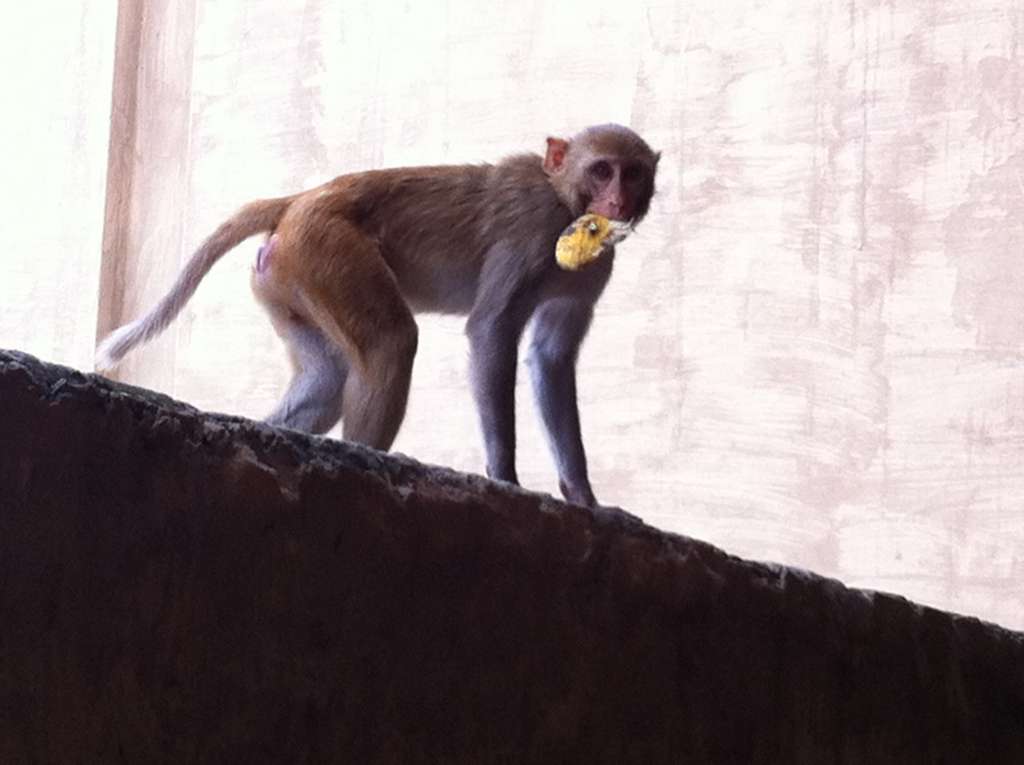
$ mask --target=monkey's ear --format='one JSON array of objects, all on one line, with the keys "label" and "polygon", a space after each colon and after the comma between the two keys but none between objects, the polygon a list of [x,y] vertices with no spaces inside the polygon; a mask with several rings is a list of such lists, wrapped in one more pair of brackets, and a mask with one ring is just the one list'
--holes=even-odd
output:
[{"label": "monkey's ear", "polygon": [[661,151],[659,151],[655,153],[655,166],[657,167],[658,164],[661,158]]},{"label": "monkey's ear", "polygon": [[549,175],[554,175],[564,169],[565,158],[569,148],[569,142],[563,139],[547,137],[547,150],[543,165],[544,171]]}]

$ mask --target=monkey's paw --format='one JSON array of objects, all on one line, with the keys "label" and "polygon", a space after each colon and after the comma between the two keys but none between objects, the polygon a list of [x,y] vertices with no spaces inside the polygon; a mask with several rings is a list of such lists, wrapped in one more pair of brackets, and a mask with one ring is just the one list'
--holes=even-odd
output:
[{"label": "monkey's paw", "polygon": [[563,231],[556,244],[556,260],[563,269],[575,271],[598,259],[602,253],[624,239],[632,230],[632,225],[627,222],[614,221],[597,214],[588,213],[579,217]]}]

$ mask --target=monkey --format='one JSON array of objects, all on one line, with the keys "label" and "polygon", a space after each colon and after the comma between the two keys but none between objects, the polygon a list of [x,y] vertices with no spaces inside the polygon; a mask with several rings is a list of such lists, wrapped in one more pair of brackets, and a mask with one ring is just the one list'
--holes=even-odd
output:
[{"label": "monkey", "polygon": [[576,365],[579,348],[590,326],[595,304],[611,277],[614,249],[578,273],[558,269],[554,245],[562,230],[585,211],[636,224],[649,212],[659,155],[635,131],[616,124],[588,127],[570,139],[548,137],[545,153],[519,153],[494,164],[410,167],[346,174],[302,193],[250,202],[220,225],[199,247],[168,292],[145,316],[112,332],[97,348],[97,370],[111,370],[129,351],[163,331],[179,313],[215,262],[254,234],[267,234],[251,270],[251,287],[289,353],[294,375],[266,423],[321,434],[341,420],[343,439],[389,450],[404,417],[419,334],[414,314],[425,312],[464,315],[470,351],[469,376],[484,443],[487,476],[518,485],[516,468],[515,385],[519,342],[528,324],[532,326],[528,365],[532,387],[556,467],[560,492],[567,501],[589,507],[598,504],[589,480],[577,401]]}]

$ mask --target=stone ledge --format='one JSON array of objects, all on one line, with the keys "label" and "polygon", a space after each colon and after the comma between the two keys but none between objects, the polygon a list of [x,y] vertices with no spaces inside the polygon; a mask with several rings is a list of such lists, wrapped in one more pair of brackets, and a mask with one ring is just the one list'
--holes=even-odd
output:
[{"label": "stone ledge", "polygon": [[277,762],[899,763],[1024,763],[1024,635],[783,567],[743,561],[703,543],[661,532],[618,510],[589,511],[526,491],[339,442],[278,430],[238,418],[203,413],[164,396],[48,364],[17,352],[0,352],[0,761]]}]

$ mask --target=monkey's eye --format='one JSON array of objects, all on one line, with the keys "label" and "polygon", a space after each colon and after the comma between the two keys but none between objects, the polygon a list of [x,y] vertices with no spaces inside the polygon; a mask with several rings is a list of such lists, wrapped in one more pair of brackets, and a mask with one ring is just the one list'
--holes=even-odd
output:
[{"label": "monkey's eye", "polygon": [[642,172],[642,168],[638,165],[629,165],[622,170],[622,179],[627,182],[632,182],[640,179]]},{"label": "monkey's eye", "polygon": [[612,177],[613,173],[612,166],[606,161],[599,161],[590,166],[589,171],[592,176],[601,181],[607,181]]}]

